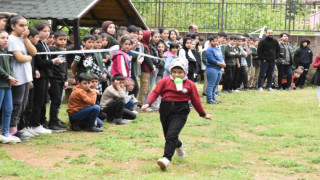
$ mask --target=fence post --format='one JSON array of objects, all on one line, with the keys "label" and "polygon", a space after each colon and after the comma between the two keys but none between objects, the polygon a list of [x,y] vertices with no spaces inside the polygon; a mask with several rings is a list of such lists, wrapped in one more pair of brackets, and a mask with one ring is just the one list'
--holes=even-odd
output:
[{"label": "fence post", "polygon": [[[223,25],[224,21],[224,0],[222,0],[222,4],[221,13],[221,28],[220,26],[221,31],[223,31],[223,27],[224,23]],[[218,13],[220,13],[219,11]]]},{"label": "fence post", "polygon": [[158,30],[160,26],[161,13],[161,9],[160,5],[161,7],[161,2],[160,1],[162,0],[160,0],[158,1],[159,5],[158,18]]},{"label": "fence post", "polygon": [[292,1],[290,0],[289,3],[289,27],[288,31],[290,34],[291,26],[291,20],[292,6]]}]

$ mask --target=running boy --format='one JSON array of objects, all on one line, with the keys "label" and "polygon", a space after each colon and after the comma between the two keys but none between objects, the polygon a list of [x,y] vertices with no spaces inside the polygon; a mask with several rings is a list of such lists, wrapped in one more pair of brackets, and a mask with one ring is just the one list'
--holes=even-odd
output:
[{"label": "running boy", "polygon": [[[160,117],[166,142],[165,145],[165,150],[163,158],[158,159],[157,163],[162,169],[166,169],[169,165],[176,148],[178,157],[184,157],[183,143],[179,138],[179,134],[183,127],[186,122],[190,110],[188,101],[190,100],[194,107],[196,109],[200,116],[206,119],[212,119],[211,115],[206,114],[202,106],[199,94],[195,85],[191,80],[187,79],[187,73],[188,69],[185,60],[177,59],[172,62],[170,70],[171,73],[170,76],[166,77],[159,81],[155,88],[152,92],[147,100],[145,105],[142,106],[142,110],[144,110],[151,106],[151,105],[160,95],[162,98],[162,102],[161,102],[159,111],[160,113]],[[183,81],[183,90],[178,92],[174,82],[175,78],[181,78]]]}]

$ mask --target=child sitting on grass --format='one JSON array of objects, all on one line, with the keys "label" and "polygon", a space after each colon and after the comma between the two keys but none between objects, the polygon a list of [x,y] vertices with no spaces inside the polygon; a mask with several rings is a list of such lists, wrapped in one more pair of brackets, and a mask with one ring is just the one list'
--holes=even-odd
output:
[{"label": "child sitting on grass", "polygon": [[[92,73],[90,74],[92,79],[91,80],[90,85],[90,89],[94,90],[95,91],[96,91],[98,97],[100,93],[100,92],[97,88],[99,84],[99,78],[96,74]],[[95,126],[99,128],[103,126],[104,123],[103,122],[100,118],[102,112],[101,110],[97,118],[96,119]],[[97,105],[97,102],[96,103]]]},{"label": "child sitting on grass", "polygon": [[125,101],[124,99],[126,96],[124,89],[125,81],[126,81],[124,76],[120,74],[117,74],[112,77],[112,83],[113,84],[108,87],[107,87],[102,96],[100,104],[101,107],[103,112],[107,114],[107,122],[116,124],[117,125],[123,125],[128,123],[126,119],[132,120],[136,118],[136,114],[129,110],[125,108]]},{"label": "child sitting on grass", "polygon": [[71,129],[75,131],[80,131],[80,125],[84,125],[85,126],[85,130],[89,132],[103,132],[103,130],[94,126],[98,115],[100,111],[100,107],[97,105],[95,105],[97,94],[96,90],[91,89],[90,86],[90,81],[92,80],[92,76],[90,74],[82,73],[78,75],[78,79],[79,83],[78,85],[74,87],[71,95],[69,99],[67,112],[69,115],[70,122],[71,126]]},{"label": "child sitting on grass", "polygon": [[[195,85],[191,80],[187,79],[187,65],[184,60],[177,59],[171,62],[170,71],[171,72],[170,76],[166,77],[159,81],[155,88],[152,92],[147,100],[145,105],[142,106],[142,110],[147,109],[160,95],[162,98],[159,111],[163,130],[166,142],[165,145],[165,150],[163,158],[158,159],[157,163],[162,169],[166,169],[169,165],[176,148],[178,157],[184,157],[183,143],[179,139],[179,135],[182,129],[186,122],[190,110],[188,102],[190,99],[195,109],[196,109],[200,116],[206,119],[212,119],[211,115],[206,114],[202,106],[199,94]],[[181,78],[183,81],[183,89],[178,91],[174,81],[177,78]]]}]

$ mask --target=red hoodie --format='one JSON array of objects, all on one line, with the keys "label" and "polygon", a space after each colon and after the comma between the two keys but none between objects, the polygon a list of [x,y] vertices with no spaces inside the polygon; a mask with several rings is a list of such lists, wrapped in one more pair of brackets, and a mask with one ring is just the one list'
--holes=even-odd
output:
[{"label": "red hoodie", "polygon": [[[146,50],[147,48],[147,52],[146,51],[143,53],[146,53],[150,54],[150,51],[148,46],[150,41],[151,33],[151,31],[143,31],[143,37],[141,41],[141,42],[143,45]],[[145,58],[142,64],[141,65],[141,70],[142,72],[146,72],[150,73],[153,69],[153,64],[150,58],[146,57]]]},{"label": "red hoodie", "polygon": [[[113,61],[111,69],[111,75],[113,76],[117,74],[120,74],[123,75],[127,80],[130,76],[130,74],[128,61],[127,57],[128,55],[124,52],[120,50],[118,52],[112,56],[112,61]],[[125,67],[123,67],[123,65],[124,63]],[[124,71],[124,68],[126,72],[122,72]]]}]

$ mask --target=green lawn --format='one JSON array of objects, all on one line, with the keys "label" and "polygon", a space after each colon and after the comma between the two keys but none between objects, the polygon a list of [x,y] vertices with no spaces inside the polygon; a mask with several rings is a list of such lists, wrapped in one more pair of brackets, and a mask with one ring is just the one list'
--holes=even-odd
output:
[{"label": "green lawn", "polygon": [[[318,105],[315,88],[307,88],[303,90],[276,92],[261,92],[253,91],[230,94],[224,94],[220,99],[224,103],[217,105],[204,105],[206,112],[211,114],[215,117],[211,121],[200,118],[196,112],[192,110],[185,127],[180,136],[184,142],[187,158],[179,159],[174,156],[172,163],[167,171],[161,171],[156,163],[157,159],[163,155],[164,140],[158,112],[148,113],[141,113],[135,121],[125,126],[105,125],[103,133],[72,132],[59,133],[35,137],[28,142],[14,145],[0,145],[0,179],[202,179],[302,179],[320,179],[320,109]],[[59,117],[68,122],[64,105]],[[204,97],[201,102],[205,102]]]}]

